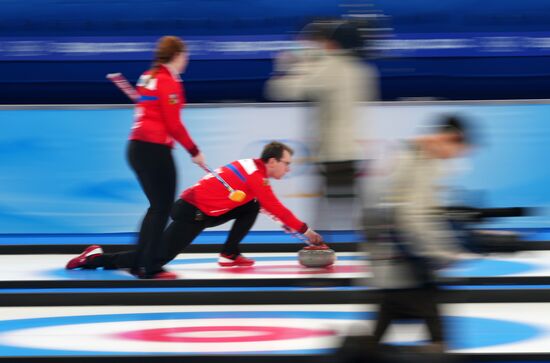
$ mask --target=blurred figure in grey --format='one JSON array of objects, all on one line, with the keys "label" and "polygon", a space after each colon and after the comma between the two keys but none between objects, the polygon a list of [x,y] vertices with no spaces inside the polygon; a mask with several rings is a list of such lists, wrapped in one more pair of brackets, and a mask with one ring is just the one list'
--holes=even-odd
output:
[{"label": "blurred figure in grey", "polygon": [[316,136],[313,155],[314,160],[318,165],[324,181],[324,199],[322,208],[317,222],[330,229],[336,217],[349,214],[345,219],[350,222],[350,205],[355,195],[354,179],[358,160],[363,159],[356,140],[359,131],[357,123],[360,118],[359,102],[376,100],[378,96],[378,74],[375,68],[367,63],[362,56],[364,42],[359,31],[351,22],[342,20],[312,22],[301,33],[301,39],[306,46],[302,51],[281,53],[275,60],[274,76],[266,83],[266,97],[275,100],[291,100],[312,101]]},{"label": "blurred figure in grey", "polygon": [[373,274],[373,285],[383,290],[382,299],[373,336],[379,343],[393,319],[409,318],[425,320],[430,334],[431,343],[424,347],[432,351],[445,351],[445,336],[437,304],[438,292],[436,281],[437,270],[461,259],[474,257],[463,249],[451,226],[441,213],[442,204],[438,199],[438,182],[441,177],[445,161],[463,155],[469,148],[472,142],[471,131],[463,119],[453,116],[444,116],[425,135],[419,136],[409,141],[399,155],[385,191],[380,195],[377,203],[365,207],[363,217]]}]

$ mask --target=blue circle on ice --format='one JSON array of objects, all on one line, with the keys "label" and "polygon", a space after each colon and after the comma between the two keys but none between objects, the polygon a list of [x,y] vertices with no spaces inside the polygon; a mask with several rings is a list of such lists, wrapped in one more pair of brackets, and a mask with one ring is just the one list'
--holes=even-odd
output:
[{"label": "blue circle on ice", "polygon": [[480,259],[464,261],[457,263],[450,268],[442,271],[442,275],[449,277],[490,277],[511,275],[528,272],[536,269],[536,266],[532,264],[522,262],[501,260],[487,259]]},{"label": "blue circle on ice", "polygon": [[[221,322],[225,319],[257,319],[261,322],[265,319],[305,319],[342,320],[374,320],[377,313],[369,312],[313,311],[295,311],[213,311],[183,312],[163,312],[89,315],[33,318],[27,319],[4,320],[0,326],[0,334],[12,333],[23,329],[55,327],[61,325],[96,324],[119,322],[184,319],[196,319],[200,325],[200,319],[217,319]],[[519,342],[533,338],[541,334],[542,330],[536,326],[514,321],[486,318],[451,316],[444,318],[446,329],[449,333],[449,347],[454,350],[480,348]],[[86,350],[70,350],[70,341],[66,350],[27,347],[10,345],[6,343],[0,343],[0,348],[3,356],[54,356],[83,355],[87,356],[102,355],[128,355],[134,352],[118,352]],[[283,348],[277,351],[242,352],[246,354],[260,353],[265,354],[322,354],[331,353],[332,349],[297,350],[290,340],[288,349]],[[149,353],[158,354],[185,354],[185,352],[170,353],[161,351]]]}]

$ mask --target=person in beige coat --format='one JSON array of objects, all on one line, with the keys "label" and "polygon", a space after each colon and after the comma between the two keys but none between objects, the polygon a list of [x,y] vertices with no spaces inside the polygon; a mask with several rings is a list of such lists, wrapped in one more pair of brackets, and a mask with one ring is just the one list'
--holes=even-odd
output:
[{"label": "person in beige coat", "polygon": [[454,116],[444,116],[430,132],[410,140],[399,154],[395,165],[386,186],[387,190],[378,194],[379,201],[365,207],[363,220],[373,277],[371,286],[377,287],[383,292],[377,322],[373,334],[377,342],[382,340],[384,333],[393,320],[400,318],[424,319],[426,323],[431,337],[430,348],[440,351],[445,349],[445,336],[437,302],[438,296],[437,271],[459,260],[478,257],[464,249],[453,229],[441,212],[442,203],[438,198],[438,183],[443,174],[444,161],[458,157],[467,151],[472,143],[471,129],[462,118]]},{"label": "person in beige coat", "polygon": [[313,159],[318,165],[324,180],[324,193],[325,201],[323,221],[326,226],[330,225],[330,220],[336,217],[333,213],[326,210],[328,205],[330,210],[350,210],[349,206],[355,195],[354,179],[357,167],[357,161],[365,158],[358,147],[357,137],[359,133],[358,123],[361,118],[360,102],[378,100],[378,71],[361,56],[363,41],[358,31],[350,22],[339,20],[337,21],[320,21],[309,24],[301,33],[301,37],[310,47],[295,54],[282,53],[275,60],[275,72],[266,85],[266,96],[275,101],[291,100],[312,101],[316,134],[313,150]]}]

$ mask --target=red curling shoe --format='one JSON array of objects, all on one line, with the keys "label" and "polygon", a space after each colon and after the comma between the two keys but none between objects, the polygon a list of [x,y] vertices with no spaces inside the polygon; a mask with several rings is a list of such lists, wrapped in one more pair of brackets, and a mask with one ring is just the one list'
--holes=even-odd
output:
[{"label": "red curling shoe", "polygon": [[162,270],[152,273],[145,273],[142,271],[136,274],[135,272],[133,273],[132,274],[140,279],[164,280],[171,280],[178,279],[179,277],[176,273],[162,269]]},{"label": "red curling shoe", "polygon": [[152,275],[151,279],[160,280],[169,280],[178,279],[178,275],[176,273],[168,271],[162,271]]},{"label": "red curling shoe", "polygon": [[104,253],[102,249],[99,245],[91,245],[84,250],[81,254],[76,257],[72,258],[66,265],[66,269],[70,270],[80,268],[94,268],[87,264],[89,260]]},{"label": "red curling shoe", "polygon": [[218,264],[223,267],[244,266],[250,266],[254,265],[255,261],[252,259],[244,257],[242,254],[235,255],[231,255],[221,254],[218,260]]}]

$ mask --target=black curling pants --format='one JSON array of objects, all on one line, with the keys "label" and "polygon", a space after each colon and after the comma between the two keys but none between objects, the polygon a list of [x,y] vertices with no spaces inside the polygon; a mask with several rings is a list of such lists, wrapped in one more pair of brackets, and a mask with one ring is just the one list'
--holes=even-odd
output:
[{"label": "black curling pants", "polygon": [[[148,272],[152,274],[161,270],[163,266],[173,259],[189,245],[204,229],[217,226],[232,220],[234,221],[221,252],[228,255],[240,254],[239,245],[254,224],[259,212],[259,203],[254,200],[231,210],[219,216],[210,216],[206,215],[192,204],[180,199],[174,203],[171,215],[173,220],[164,233],[159,252]],[[90,267],[103,267],[108,269],[125,268],[131,267],[131,261],[136,257],[136,250],[122,253],[105,254],[90,261]]]},{"label": "black curling pants", "polygon": [[149,202],[149,207],[142,221],[135,250],[113,255],[113,263],[105,267],[112,268],[124,267],[130,268],[136,272],[142,269],[147,273],[151,272],[160,253],[163,233],[169,218],[171,208],[175,198],[176,178],[176,171],[172,155],[171,148],[163,145],[135,140],[131,140],[128,145],[127,154],[128,161],[136,176]]},{"label": "black curling pants", "polygon": [[205,228],[214,227],[225,223],[231,220],[235,220],[229,232],[221,253],[229,255],[235,255],[240,253],[239,244],[248,233],[254,224],[259,212],[259,203],[254,200],[231,210],[228,212],[219,216],[209,216],[205,214],[193,205],[181,199],[174,204],[172,211],[172,222],[165,231],[163,241],[162,254],[157,262],[157,266],[161,267],[173,259],[191,243]]}]

